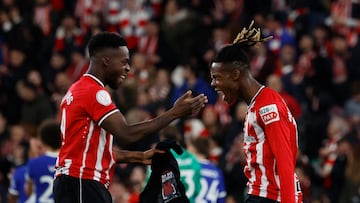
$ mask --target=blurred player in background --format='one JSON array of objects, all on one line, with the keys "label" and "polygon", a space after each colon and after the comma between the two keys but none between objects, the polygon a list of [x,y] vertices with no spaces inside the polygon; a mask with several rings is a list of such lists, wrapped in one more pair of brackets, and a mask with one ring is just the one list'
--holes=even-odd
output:
[{"label": "blurred player in background", "polygon": [[209,137],[203,137],[199,136],[191,139],[187,149],[194,154],[197,158],[201,165],[201,177],[200,181],[201,185],[201,189],[198,195],[195,200],[196,203],[225,203],[226,197],[226,192],[224,178],[221,170],[216,166],[208,160],[209,155],[210,151],[210,142]]},{"label": "blurred player in background", "polygon": [[44,154],[36,158],[30,159],[27,166],[26,189],[27,194],[30,195],[34,190],[36,195],[36,203],[50,203],[54,202],[53,195],[53,184],[55,169],[55,165],[61,143],[60,136],[60,125],[58,121],[54,120],[45,120],[39,127],[39,131],[38,136],[40,140],[44,150]]}]

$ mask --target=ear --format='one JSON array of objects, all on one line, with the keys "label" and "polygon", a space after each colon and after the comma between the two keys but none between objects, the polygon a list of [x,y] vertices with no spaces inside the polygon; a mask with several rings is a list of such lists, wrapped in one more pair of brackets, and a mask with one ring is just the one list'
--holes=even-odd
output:
[{"label": "ear", "polygon": [[105,56],[101,58],[102,62],[105,66],[109,66],[111,63],[111,61],[109,57]]}]

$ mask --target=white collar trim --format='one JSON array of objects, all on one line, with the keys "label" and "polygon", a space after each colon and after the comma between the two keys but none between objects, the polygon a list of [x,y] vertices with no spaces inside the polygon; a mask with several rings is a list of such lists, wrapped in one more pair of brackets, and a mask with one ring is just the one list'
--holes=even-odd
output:
[{"label": "white collar trim", "polygon": [[101,84],[102,87],[105,87],[103,83],[96,77],[95,76],[88,73],[87,73],[82,76],[89,76],[90,77],[96,81],[100,84]]}]

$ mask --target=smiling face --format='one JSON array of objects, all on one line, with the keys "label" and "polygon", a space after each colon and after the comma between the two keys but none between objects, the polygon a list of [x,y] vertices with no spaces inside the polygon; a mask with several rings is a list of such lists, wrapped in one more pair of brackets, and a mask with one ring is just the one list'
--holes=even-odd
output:
[{"label": "smiling face", "polygon": [[130,69],[129,60],[130,62],[129,55],[129,51],[127,47],[125,46],[120,46],[120,47],[116,49],[112,48],[106,50],[107,54],[106,53],[107,57],[104,57],[103,62],[106,66],[105,75],[105,83],[109,85],[112,89],[117,89],[121,83],[125,80]]},{"label": "smiling face", "polygon": [[237,86],[238,86],[237,80],[235,76],[235,72],[233,68],[226,66],[229,66],[229,64],[217,62],[215,62],[211,64],[211,68],[210,72],[211,76],[211,85],[215,90],[215,91],[221,95],[222,95],[224,101],[225,101],[229,104],[233,104],[237,99],[239,95]]}]

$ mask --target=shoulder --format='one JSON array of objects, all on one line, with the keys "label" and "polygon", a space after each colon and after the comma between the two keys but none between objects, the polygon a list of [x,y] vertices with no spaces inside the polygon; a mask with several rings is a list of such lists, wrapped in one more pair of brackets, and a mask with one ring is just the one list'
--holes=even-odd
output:
[{"label": "shoulder", "polygon": [[21,165],[23,166],[20,166],[16,168],[15,167],[14,173],[14,177],[18,177],[24,175],[27,170],[27,166],[25,165]]},{"label": "shoulder", "polygon": [[92,78],[84,76],[80,78],[80,80],[73,84],[73,85],[69,90],[72,96],[76,97],[80,97],[84,98],[83,101],[90,101],[85,98],[87,98],[91,100],[95,99],[101,104],[105,105],[109,105],[111,102],[111,97],[109,92],[106,88],[102,86],[97,82],[92,79]]},{"label": "shoulder", "polygon": [[256,111],[257,111],[259,116],[265,124],[267,124],[280,120],[280,115],[283,113],[287,113],[287,108],[285,103],[280,95],[275,91],[269,88],[264,88],[263,90],[256,99],[255,105]]},{"label": "shoulder", "polygon": [[259,94],[255,100],[255,107],[260,109],[261,108],[265,106],[271,105],[274,106],[281,107],[285,105],[285,103],[281,95],[277,92],[271,89],[272,88],[265,87]]}]

